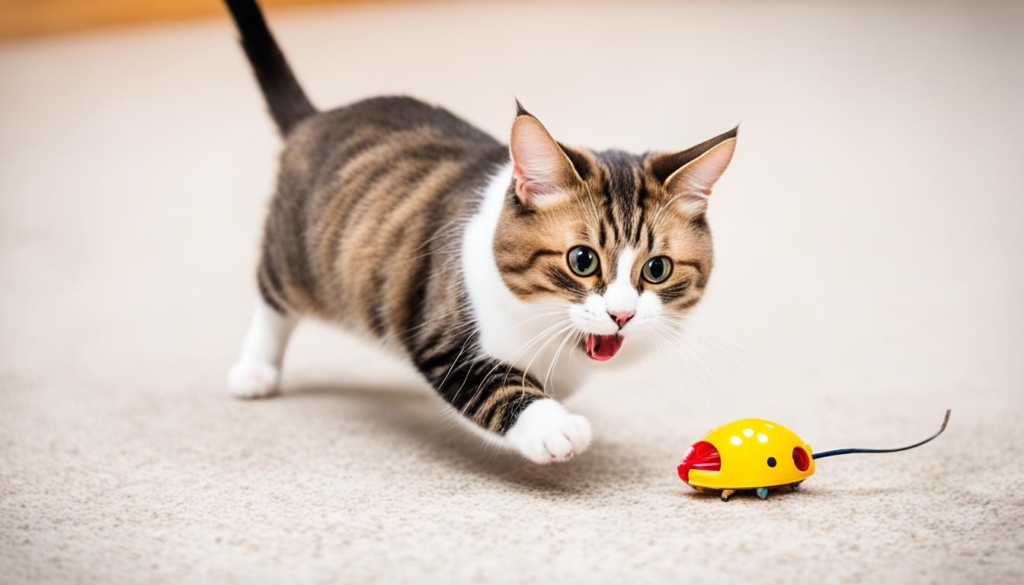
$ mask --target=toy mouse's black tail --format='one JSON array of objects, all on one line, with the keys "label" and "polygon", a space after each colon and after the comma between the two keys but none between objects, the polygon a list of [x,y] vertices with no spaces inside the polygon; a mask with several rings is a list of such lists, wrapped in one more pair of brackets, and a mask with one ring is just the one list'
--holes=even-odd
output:
[{"label": "toy mouse's black tail", "polygon": [[294,126],[317,111],[311,103],[298,82],[268,27],[261,11],[255,0],[224,0],[241,34],[240,41],[256,76],[271,114],[282,135],[287,135]]},{"label": "toy mouse's black tail", "polygon": [[898,448],[888,449],[861,449],[857,448],[839,449],[812,454],[812,456],[815,460],[832,456],[859,453],[889,453],[902,451],[912,449],[928,443],[943,433],[947,426],[951,415],[951,410],[947,410],[945,414],[944,420],[939,430],[931,436],[917,443],[911,445]]}]

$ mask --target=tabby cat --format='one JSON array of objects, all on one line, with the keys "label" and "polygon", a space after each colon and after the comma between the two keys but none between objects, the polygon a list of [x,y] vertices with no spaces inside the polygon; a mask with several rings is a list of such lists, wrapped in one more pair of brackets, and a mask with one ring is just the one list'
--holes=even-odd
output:
[{"label": "tabby cat", "polygon": [[408,358],[445,401],[485,439],[511,447],[537,464],[567,460],[587,449],[593,436],[588,420],[570,412],[555,399],[577,388],[589,373],[644,357],[650,345],[636,343],[661,328],[678,327],[678,317],[700,301],[712,268],[712,238],[704,215],[712,188],[731,160],[737,138],[735,129],[681,152],[636,155],[616,150],[598,152],[557,143],[538,119],[519,105],[506,146],[447,111],[407,97],[377,97],[323,113],[312,106],[288,66],[254,0],[227,0],[254,72],[285,143],[276,190],[265,225],[257,281],[260,297],[240,358],[227,377],[232,394],[244,398],[266,397],[278,391],[282,359],[290,333],[301,317],[316,317],[382,340]]}]

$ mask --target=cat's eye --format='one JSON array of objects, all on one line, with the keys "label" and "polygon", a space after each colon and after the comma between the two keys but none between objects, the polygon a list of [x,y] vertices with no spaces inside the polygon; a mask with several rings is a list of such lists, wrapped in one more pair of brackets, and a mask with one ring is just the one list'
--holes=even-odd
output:
[{"label": "cat's eye", "polygon": [[646,262],[642,270],[642,275],[645,280],[653,284],[658,284],[665,281],[671,275],[672,269],[672,260],[665,256],[661,256],[650,259]]},{"label": "cat's eye", "polygon": [[596,273],[599,267],[599,260],[595,251],[585,246],[578,246],[571,249],[568,254],[568,264],[574,273],[583,277],[587,277]]}]

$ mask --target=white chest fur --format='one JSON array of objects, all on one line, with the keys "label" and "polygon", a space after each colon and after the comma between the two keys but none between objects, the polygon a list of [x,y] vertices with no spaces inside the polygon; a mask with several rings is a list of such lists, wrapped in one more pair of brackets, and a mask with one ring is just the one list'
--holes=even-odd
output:
[{"label": "white chest fur", "polygon": [[494,259],[493,242],[506,194],[512,178],[511,165],[507,165],[498,172],[481,193],[482,201],[479,210],[467,225],[462,244],[461,265],[472,312],[477,324],[479,347],[490,356],[516,366],[541,381],[550,395],[564,397],[577,390],[589,374],[598,369],[607,368],[610,364],[589,360],[575,345],[580,339],[568,320],[570,304],[564,300],[532,304],[520,300],[505,286]]}]

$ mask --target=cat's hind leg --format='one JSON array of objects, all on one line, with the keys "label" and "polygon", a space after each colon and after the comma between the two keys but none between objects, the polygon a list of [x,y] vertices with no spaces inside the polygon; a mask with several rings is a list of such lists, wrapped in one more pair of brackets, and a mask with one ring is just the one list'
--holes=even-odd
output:
[{"label": "cat's hind leg", "polygon": [[228,373],[228,385],[230,393],[235,397],[248,399],[270,396],[277,393],[279,389],[283,357],[290,336],[299,319],[295,315],[278,311],[261,298],[257,303],[249,329],[243,344],[241,356]]}]

